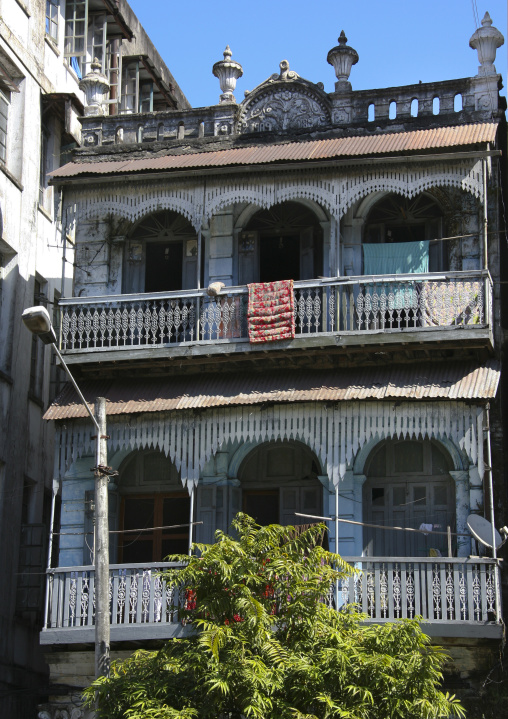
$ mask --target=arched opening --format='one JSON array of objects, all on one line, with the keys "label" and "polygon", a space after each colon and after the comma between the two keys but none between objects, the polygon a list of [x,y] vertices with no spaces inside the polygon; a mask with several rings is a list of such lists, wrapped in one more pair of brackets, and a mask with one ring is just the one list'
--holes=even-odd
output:
[{"label": "arched opening", "polygon": [[247,284],[251,282],[268,282],[291,279],[296,280],[311,279],[322,272],[323,260],[323,234],[322,229],[314,213],[303,205],[296,202],[286,202],[275,206],[267,210],[261,210],[252,217],[239,237],[239,284]]},{"label": "arched opening", "polygon": [[264,443],[256,448],[242,462],[238,474],[241,496],[237,498],[238,508],[255,518],[258,523],[264,525],[275,523],[286,525],[295,525],[312,523],[312,519],[296,516],[295,512],[321,516],[323,488],[318,479],[319,464],[313,452],[305,445],[299,442],[289,440]]},{"label": "arched opening", "polygon": [[457,93],[454,97],[454,112],[458,112],[462,111],[463,107],[463,100],[462,95],[461,93]]},{"label": "arched opening", "polygon": [[[382,274],[406,272],[420,272],[424,271],[435,272],[448,270],[448,256],[443,242],[435,241],[442,237],[443,214],[440,207],[429,194],[423,193],[414,198],[409,198],[393,193],[384,197],[372,207],[366,219],[363,243],[369,245],[389,244],[394,243],[429,242],[421,250],[420,255],[415,253],[411,260],[409,256],[400,258],[400,269],[389,267],[380,255],[380,250],[374,253],[378,257],[379,267],[367,265],[366,258],[367,253],[364,248],[364,273],[369,274]],[[388,247],[385,254],[391,254]]]},{"label": "arched opening", "polygon": [[412,117],[417,117],[418,115],[418,100],[417,98],[413,98],[411,102],[410,111],[410,113]]},{"label": "arched opening", "polygon": [[[394,526],[418,529],[424,524],[436,531],[446,532],[448,525],[455,532],[456,514],[455,485],[449,473],[453,466],[451,459],[443,449],[430,440],[388,440],[373,450],[366,464],[366,481],[363,487],[363,522],[380,526]],[[364,527],[363,540],[365,556],[408,556],[412,557],[431,556],[431,550],[436,550],[444,556],[448,554],[446,534],[425,535],[418,532],[409,532],[368,527]],[[456,549],[455,537],[452,545]]]},{"label": "arched opening", "polygon": [[397,105],[396,101],[391,101],[389,105],[389,119],[395,119],[397,114]]},{"label": "arched opening", "polygon": [[372,103],[368,105],[368,122],[373,122],[375,119],[375,107],[374,103]]},{"label": "arched opening", "polygon": [[438,115],[440,112],[440,101],[439,97],[434,97],[433,100],[433,115]]},{"label": "arched opening", "polygon": [[169,554],[187,552],[189,540],[189,527],[168,528],[177,525],[188,525],[190,520],[190,499],[188,493],[183,489],[178,472],[173,462],[157,449],[148,451],[137,451],[128,456],[120,467],[119,472],[120,509],[119,524],[120,530],[130,530],[119,534],[118,550],[119,562],[134,563],[161,561]]},{"label": "arched opening", "polygon": [[176,211],[164,210],[143,218],[131,233],[128,239],[125,260],[123,293],[175,291],[186,289],[194,289],[197,285],[197,236],[190,222]]}]

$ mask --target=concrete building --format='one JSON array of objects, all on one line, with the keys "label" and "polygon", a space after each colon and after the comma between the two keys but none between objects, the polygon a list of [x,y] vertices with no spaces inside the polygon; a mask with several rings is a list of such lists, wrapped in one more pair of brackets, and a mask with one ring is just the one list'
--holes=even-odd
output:
[{"label": "concrete building", "polygon": [[[338,608],[348,601],[360,602],[372,622],[423,614],[426,630],[452,652],[455,671],[491,668],[502,634],[499,569],[490,556],[480,556],[466,524],[469,513],[489,513],[491,478],[502,523],[506,516],[503,396],[498,390],[504,341],[505,220],[502,198],[506,130],[501,80],[493,61],[503,38],[487,14],[469,44],[480,52],[478,73],[463,79],[355,92],[348,78],[359,57],[343,33],[326,58],[337,74],[334,93],[300,76],[286,62],[238,103],[233,94],[243,71],[228,47],[213,68],[222,88],[217,106],[149,111],[136,101],[137,112],[120,116],[84,113],[81,145],[70,163],[52,173],[52,183],[63,196],[63,225],[75,244],[74,293],[60,299],[60,346],[88,398],[107,397],[108,462],[118,474],[109,484],[111,541],[112,654],[125,657],[135,643],[149,643],[184,633],[171,606],[173,597],[157,573],[167,553],[185,552],[192,540],[210,542],[241,508],[262,522],[302,523],[310,516],[331,516],[329,542],[364,572],[329,598]],[[48,576],[49,599],[41,637],[58,691],[45,708],[44,717],[81,716],[76,696],[93,675],[93,427],[73,392],[67,388],[44,415],[57,426],[56,479],[61,482],[62,514],[58,564]],[[425,530],[427,534],[381,530],[393,525]]]},{"label": "concrete building", "polygon": [[[81,118],[86,98],[79,81],[89,70],[91,61],[95,56],[112,87],[106,113],[130,111],[133,101],[140,106],[187,109],[188,103],[126,3],[110,0],[0,0],[0,408],[2,427],[0,434],[0,575],[3,579],[0,594],[0,714],[9,719],[36,716],[36,707],[47,693],[48,670],[38,643],[44,604],[44,579],[53,496],[59,491],[54,479],[53,425],[42,420],[42,415],[63,385],[61,369],[56,366],[51,351],[29,334],[19,321],[24,308],[33,305],[46,305],[56,324],[58,298],[73,295],[74,242],[62,224],[61,193],[48,184],[47,174],[69,161],[72,149],[81,144]],[[122,107],[115,99],[119,98],[118,83],[130,84]],[[59,498],[54,502],[59,513]]]}]

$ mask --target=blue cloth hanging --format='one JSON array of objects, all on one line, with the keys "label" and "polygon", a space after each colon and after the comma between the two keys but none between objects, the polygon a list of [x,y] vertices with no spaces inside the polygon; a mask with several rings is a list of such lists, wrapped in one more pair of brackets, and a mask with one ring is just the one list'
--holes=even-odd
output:
[{"label": "blue cloth hanging", "polygon": [[425,273],[429,271],[429,241],[420,241],[416,242],[407,242],[363,244],[364,262],[364,275],[372,275],[414,273]]},{"label": "blue cloth hanging", "polygon": [[[414,273],[425,273],[429,271],[429,241],[363,244],[364,270],[364,275],[388,275]],[[393,303],[388,299],[389,309],[407,309],[412,304],[415,288],[414,283],[380,283],[365,289],[371,296],[374,291],[378,294],[383,293],[388,295],[393,292]]]},{"label": "blue cloth hanging", "polygon": [[77,73],[78,79],[82,79],[82,74],[78,61],[77,57],[72,56],[74,57],[71,57],[71,65],[72,69]]}]

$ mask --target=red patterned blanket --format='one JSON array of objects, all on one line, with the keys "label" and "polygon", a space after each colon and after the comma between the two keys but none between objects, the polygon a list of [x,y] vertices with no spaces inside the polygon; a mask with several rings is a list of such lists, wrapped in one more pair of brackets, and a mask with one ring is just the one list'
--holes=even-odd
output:
[{"label": "red patterned blanket", "polygon": [[293,286],[293,280],[285,280],[267,283],[254,283],[248,285],[249,296],[248,303],[248,325],[249,339],[251,343],[258,343],[286,339],[291,339],[295,337],[294,297]]}]

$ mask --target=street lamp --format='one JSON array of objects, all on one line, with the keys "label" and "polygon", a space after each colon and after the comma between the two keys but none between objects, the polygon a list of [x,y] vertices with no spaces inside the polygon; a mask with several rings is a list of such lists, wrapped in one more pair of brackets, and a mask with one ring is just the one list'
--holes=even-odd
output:
[{"label": "street lamp", "polygon": [[110,656],[109,582],[109,552],[107,451],[106,420],[105,398],[97,398],[95,402],[95,416],[83,395],[56,345],[56,335],[47,309],[41,306],[27,308],[22,315],[23,323],[31,332],[39,337],[43,343],[52,345],[64,369],[96,429],[95,506],[95,602],[96,606],[95,619],[95,676],[109,676]]}]

